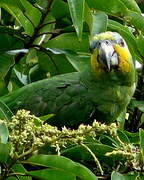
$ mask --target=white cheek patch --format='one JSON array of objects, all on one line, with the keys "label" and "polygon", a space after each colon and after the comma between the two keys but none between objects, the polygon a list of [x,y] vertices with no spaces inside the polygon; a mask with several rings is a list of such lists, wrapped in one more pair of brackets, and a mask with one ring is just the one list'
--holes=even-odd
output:
[{"label": "white cheek patch", "polygon": [[119,62],[118,61],[118,56],[116,52],[112,54],[114,55],[111,56],[111,66],[118,66]]}]

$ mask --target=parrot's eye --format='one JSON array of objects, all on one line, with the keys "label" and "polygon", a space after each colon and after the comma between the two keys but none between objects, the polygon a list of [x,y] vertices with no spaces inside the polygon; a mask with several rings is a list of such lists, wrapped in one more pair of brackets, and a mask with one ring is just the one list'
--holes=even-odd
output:
[{"label": "parrot's eye", "polygon": [[120,43],[119,43],[123,48],[125,45],[125,41],[124,43],[123,39],[120,39]]},{"label": "parrot's eye", "polygon": [[98,47],[102,44],[98,41],[97,44]]},{"label": "parrot's eye", "polygon": [[109,41],[107,40],[105,41],[107,45],[109,45]]}]

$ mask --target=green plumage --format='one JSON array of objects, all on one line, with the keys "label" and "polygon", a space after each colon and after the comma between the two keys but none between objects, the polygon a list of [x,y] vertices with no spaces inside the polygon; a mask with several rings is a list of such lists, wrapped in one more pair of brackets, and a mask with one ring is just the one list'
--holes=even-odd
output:
[{"label": "green plumage", "polygon": [[81,123],[89,123],[95,119],[99,121],[109,123],[115,121],[122,111],[124,111],[130,100],[134,92],[135,88],[135,73],[134,66],[131,66],[130,72],[125,73],[121,72],[116,69],[109,71],[105,71],[100,75],[93,71],[91,67],[88,68],[82,72],[77,72],[61,75],[56,76],[51,78],[42,80],[28,85],[24,87],[1,98],[2,101],[7,104],[10,109],[15,112],[19,109],[25,109],[29,110],[37,116],[41,116],[49,114],[55,114],[55,116],[49,120],[49,124],[55,125],[59,127],[64,126],[76,127]]}]

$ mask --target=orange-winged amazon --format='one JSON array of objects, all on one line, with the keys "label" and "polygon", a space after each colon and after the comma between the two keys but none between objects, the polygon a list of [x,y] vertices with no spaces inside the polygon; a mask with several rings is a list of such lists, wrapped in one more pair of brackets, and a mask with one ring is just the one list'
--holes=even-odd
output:
[{"label": "orange-winged amazon", "polygon": [[131,54],[125,41],[118,33],[114,32],[106,32],[97,35],[94,37],[90,46],[91,52],[91,65],[85,69],[81,72],[76,72],[60,75],[55,76],[48,79],[41,80],[30,84],[23,87],[1,98],[2,101],[7,104],[10,109],[14,112],[20,109],[24,109],[29,110],[37,116],[41,116],[53,113],[55,116],[49,120],[49,124],[55,125],[59,127],[63,126],[74,127],[78,126],[81,123],[90,123],[94,119],[102,122],[109,123],[115,121],[122,111],[123,112],[125,110],[135,90],[136,82],[136,74]]}]

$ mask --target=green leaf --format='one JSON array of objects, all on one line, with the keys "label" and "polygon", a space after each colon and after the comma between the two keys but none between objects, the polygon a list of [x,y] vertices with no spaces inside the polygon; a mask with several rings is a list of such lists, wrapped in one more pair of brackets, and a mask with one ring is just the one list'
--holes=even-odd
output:
[{"label": "green leaf", "polygon": [[33,82],[47,78],[47,76],[45,72],[41,71],[41,70],[38,64],[37,64],[31,68],[29,72],[29,82]]},{"label": "green leaf", "polygon": [[[67,157],[76,161],[91,161],[93,162],[94,160],[90,153],[84,148],[82,146],[78,145],[77,146],[66,148],[68,149],[63,149],[61,152],[61,154]],[[102,161],[111,166],[114,164],[115,159],[112,158],[104,155],[108,152],[114,151],[113,150],[115,149],[111,146],[105,145],[106,144],[94,143],[89,143],[85,144],[87,145],[100,161]]]},{"label": "green leaf", "polygon": [[138,49],[141,55],[144,56],[144,50],[143,46],[144,42],[144,36],[143,35],[139,35],[136,40],[137,46]]},{"label": "green leaf", "polygon": [[126,21],[133,25],[135,28],[141,30],[143,33],[144,31],[144,27],[143,29],[144,25],[144,18],[141,14],[135,13],[137,12],[128,11],[126,15],[125,16]]},{"label": "green leaf", "polygon": [[50,114],[43,116],[40,117],[38,118],[42,120],[45,121],[55,116],[55,114]]},{"label": "green leaf", "polygon": [[37,50],[33,48],[30,48],[26,57],[26,64],[29,64],[27,65],[32,66],[36,64],[37,62],[38,64],[37,51]]},{"label": "green leaf", "polygon": [[48,14],[45,18],[43,24],[42,24],[40,29],[39,30],[37,34],[37,38],[34,40],[34,44],[41,45],[39,44],[45,43],[51,38],[53,31],[55,27],[55,18],[50,14]]},{"label": "green leaf", "polygon": [[8,94],[8,91],[6,87],[6,83],[4,79],[0,79],[0,96],[2,96],[6,94],[7,92]]},{"label": "green leaf", "polygon": [[7,121],[11,121],[11,119],[13,115],[13,114],[9,108],[2,100],[2,97],[0,100],[0,118],[2,119],[6,119]]},{"label": "green leaf", "polygon": [[38,8],[36,8],[30,3],[26,0],[19,0],[21,3],[24,9],[24,14],[27,18],[28,17],[35,27],[38,26],[42,15],[41,14],[41,13]]},{"label": "green leaf", "polygon": [[20,72],[14,68],[13,69],[13,70],[16,76],[20,82],[24,85],[28,84],[28,79],[27,75],[24,74]]},{"label": "green leaf", "polygon": [[144,176],[139,173],[140,172],[136,172],[132,171],[134,172],[130,172],[126,174],[124,174],[125,180],[144,180]]},{"label": "green leaf", "polygon": [[59,170],[51,169],[43,169],[45,170],[41,170],[29,171],[27,174],[35,178],[41,179],[44,180],[76,180],[76,177],[71,173]]},{"label": "green leaf", "polygon": [[[64,177],[62,176],[65,174],[65,178],[62,179],[66,179],[66,178],[68,174],[73,174],[70,176],[72,180],[75,176],[80,178],[84,180],[97,180],[96,176],[88,169],[84,166],[69,159],[61,156],[53,155],[36,155],[31,157],[25,162],[35,165],[40,165],[45,167],[49,167],[52,168],[50,172],[53,172],[58,173],[56,178],[59,179],[61,178],[60,176]],[[49,175],[49,173],[48,169],[47,169],[45,173],[47,172],[47,175]],[[65,173],[64,174],[59,173],[61,172]],[[27,173],[30,175],[31,172]],[[53,178],[49,178],[49,179],[53,179],[54,177]],[[38,176],[38,173],[37,174]],[[58,177],[59,175],[59,178]]]},{"label": "green leaf", "polygon": [[141,153],[143,162],[144,164],[144,130],[143,129],[139,129],[140,145],[141,151]]},{"label": "green leaf", "polygon": [[[90,55],[89,55],[86,53],[80,53],[78,54],[72,51],[52,48],[47,48],[47,53],[42,52],[38,52],[39,62],[39,66],[42,70],[46,72],[50,72],[51,75],[53,75],[67,73],[75,71],[75,70],[80,71],[84,70],[86,67],[90,65]],[[53,53],[49,53],[49,51],[51,52]]]},{"label": "green leaf", "polygon": [[0,161],[1,163],[5,163],[7,160],[9,152],[9,145],[7,144],[0,143]]},{"label": "green leaf", "polygon": [[140,14],[141,12],[141,11],[135,0],[119,0],[124,3],[127,8],[132,11],[136,12]]},{"label": "green leaf", "polygon": [[106,135],[105,134],[100,137],[100,142],[105,145],[107,145],[114,148],[115,147],[119,147],[119,142],[116,141],[112,136]]},{"label": "green leaf", "polygon": [[91,10],[85,1],[84,15],[84,19],[87,24],[88,24],[89,28],[89,29],[91,32],[93,20]]},{"label": "green leaf", "polygon": [[56,48],[60,49],[69,50],[77,52],[89,52],[89,43],[88,34],[83,33],[82,39],[83,40],[79,42],[77,37],[75,33],[65,33],[63,34],[58,36],[50,40],[46,43],[45,42],[44,47],[52,48]]},{"label": "green leaf", "polygon": [[144,101],[141,101],[133,100],[132,99],[131,104],[135,109],[135,107],[139,109],[140,111],[144,112]]},{"label": "green leaf", "polygon": [[[14,164],[11,169],[13,172],[14,173],[20,173],[26,175],[27,171],[26,170],[22,164]],[[17,179],[22,180],[30,180],[33,178],[26,176],[16,175],[17,177]]]},{"label": "green leaf", "polygon": [[66,56],[69,61],[77,71],[82,71],[89,66],[90,66],[90,56],[86,55],[82,54],[84,55],[80,54],[79,55],[77,54],[72,54],[68,53],[70,54],[66,54]]},{"label": "green leaf", "polygon": [[17,180],[17,177],[9,177],[7,178],[5,179],[7,180]]},{"label": "green leaf", "polygon": [[84,13],[84,6],[85,0],[78,0],[80,1],[74,0],[68,0],[68,4],[69,6],[70,12],[74,27],[75,27],[79,40],[81,40],[82,36],[83,27]]},{"label": "green leaf", "polygon": [[32,24],[26,16],[25,18],[25,15],[23,13],[24,10],[22,6],[20,6],[20,4],[18,0],[13,1],[13,0],[4,0],[0,2],[0,7],[4,8],[7,11],[14,17],[15,17],[18,23],[23,26],[24,29],[27,34],[31,36],[34,32],[34,28]]},{"label": "green leaf", "polygon": [[136,133],[131,133],[127,131],[124,131],[124,132],[127,136],[130,141],[130,143],[133,143],[138,144],[139,142],[139,133],[138,132]]},{"label": "green leaf", "polygon": [[102,33],[100,32],[105,32],[107,28],[107,23],[108,17],[105,13],[99,12],[101,13],[93,14],[92,16],[93,18],[93,22],[92,26],[91,35],[92,37],[96,35],[97,34]]},{"label": "green leaf", "polygon": [[11,55],[6,53],[1,53],[0,56],[0,68],[1,66],[0,71],[0,78],[4,78],[10,69],[14,64],[14,56]]},{"label": "green leaf", "polygon": [[131,142],[130,141],[128,137],[124,132],[125,131],[119,130],[117,132],[119,137],[121,141],[127,144]]},{"label": "green leaf", "polygon": [[103,11],[109,14],[120,16],[125,15],[125,14],[127,11],[127,9],[125,5],[119,0],[86,0],[86,1],[90,8],[95,8],[97,10]]},{"label": "green leaf", "polygon": [[[39,63],[39,67],[44,73],[48,75],[50,72],[50,76],[72,72],[74,71],[74,69],[70,63],[67,59],[65,55],[67,53],[66,51],[62,51],[59,49],[50,49],[46,52],[48,53],[38,52]],[[52,51],[54,53],[51,53]],[[51,52],[49,52],[50,50]]]},{"label": "green leaf", "polygon": [[121,174],[118,172],[114,172],[116,171],[112,172],[111,176],[111,180],[125,180],[125,177]]},{"label": "green leaf", "polygon": [[0,121],[0,143],[6,144],[8,140],[9,133],[8,129],[6,125],[3,121]]},{"label": "green leaf", "polygon": [[119,128],[122,129],[124,129],[125,122],[126,116],[126,110],[125,110],[121,112],[117,119],[118,125],[119,123]]},{"label": "green leaf", "polygon": [[[128,22],[133,25],[134,25],[134,27],[142,31],[143,32],[144,32],[144,28],[143,30],[144,24],[144,18],[141,14],[130,10],[129,11],[127,7],[126,7],[128,3],[123,3],[122,0],[120,1],[121,0],[114,1],[116,0],[108,0],[110,1],[104,0],[97,1],[95,0],[87,0],[87,2],[90,8],[94,8],[98,10],[103,11],[109,14],[124,18],[126,22]],[[131,6],[130,8],[132,8]]]},{"label": "green leaf", "polygon": [[[52,10],[53,11],[51,11],[53,16],[57,19],[63,18],[63,17],[67,16],[68,13],[69,15],[69,9],[67,3],[61,0],[55,0],[53,3]],[[60,11],[57,9],[62,9]]]},{"label": "green leaf", "polygon": [[[15,37],[17,32],[16,32],[14,29],[12,33],[12,28],[10,34],[13,34],[13,37],[6,32],[11,30],[8,30],[5,26],[6,30],[5,29],[0,27],[0,31],[7,31],[4,33],[5,32],[0,32],[0,43],[1,41],[0,46],[0,50],[2,51],[6,51],[12,49],[19,48],[23,47],[23,42],[19,39]],[[20,35],[19,37],[21,38]]]}]

